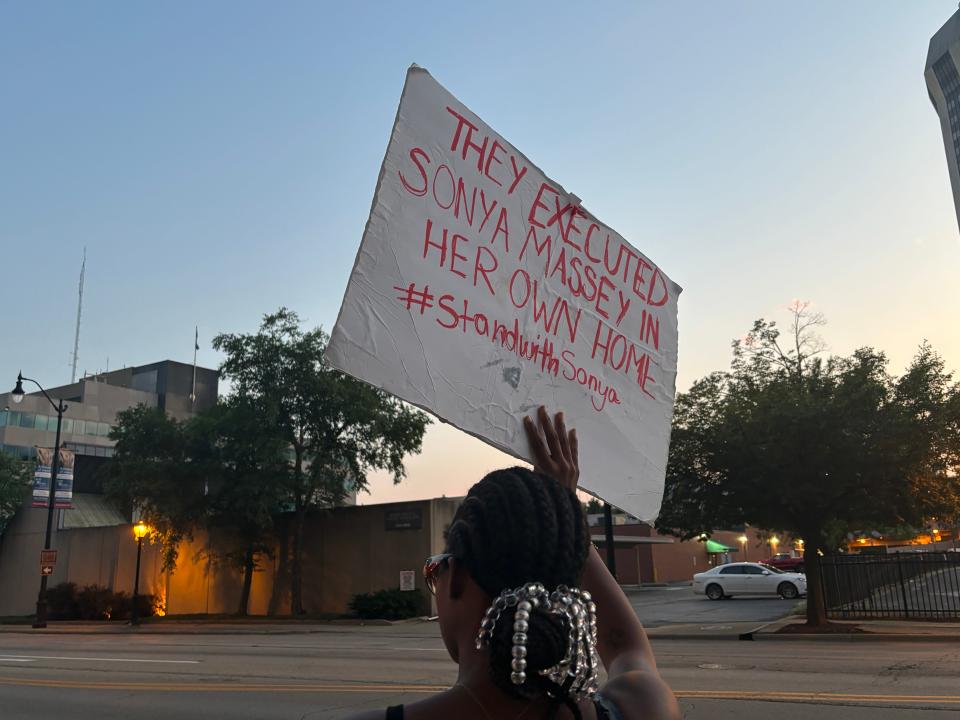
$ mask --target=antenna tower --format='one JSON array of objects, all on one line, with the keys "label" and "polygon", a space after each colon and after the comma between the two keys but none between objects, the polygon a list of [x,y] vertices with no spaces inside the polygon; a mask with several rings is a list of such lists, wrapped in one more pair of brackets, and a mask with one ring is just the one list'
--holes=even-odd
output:
[{"label": "antenna tower", "polygon": [[80,329],[81,323],[82,304],[84,283],[86,256],[86,248],[84,247],[83,259],[80,274],[78,294],[78,303],[74,345],[72,359],[71,384],[75,383],[78,357]]}]

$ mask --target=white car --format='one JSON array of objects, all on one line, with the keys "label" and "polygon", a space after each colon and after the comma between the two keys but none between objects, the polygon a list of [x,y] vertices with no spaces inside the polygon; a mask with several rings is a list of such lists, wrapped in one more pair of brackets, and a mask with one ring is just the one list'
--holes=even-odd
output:
[{"label": "white car", "polygon": [[807,588],[805,574],[786,572],[760,563],[739,562],[721,565],[693,576],[693,592],[699,594],[705,594],[710,600],[716,600],[737,595],[778,595],[786,599],[793,599],[806,594]]}]

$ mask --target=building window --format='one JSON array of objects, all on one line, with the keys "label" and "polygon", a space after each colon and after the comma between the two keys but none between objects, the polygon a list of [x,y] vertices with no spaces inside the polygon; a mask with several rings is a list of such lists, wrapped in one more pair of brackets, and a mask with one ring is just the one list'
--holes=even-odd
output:
[{"label": "building window", "polygon": [[33,413],[21,412],[19,420],[20,418],[19,426],[26,428],[33,428],[35,421],[35,416]]}]

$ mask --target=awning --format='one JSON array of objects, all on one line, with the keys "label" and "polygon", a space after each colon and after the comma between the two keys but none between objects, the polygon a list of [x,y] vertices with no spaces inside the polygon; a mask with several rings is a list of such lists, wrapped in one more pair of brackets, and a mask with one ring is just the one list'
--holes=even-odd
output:
[{"label": "awning", "polygon": [[721,553],[736,552],[737,548],[731,548],[711,539],[707,539],[705,544],[707,553]]}]

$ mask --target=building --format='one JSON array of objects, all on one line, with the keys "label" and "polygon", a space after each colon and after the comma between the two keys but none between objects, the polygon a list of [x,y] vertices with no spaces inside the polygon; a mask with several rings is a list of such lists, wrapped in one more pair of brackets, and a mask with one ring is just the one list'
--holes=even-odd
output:
[{"label": "building", "polygon": [[956,213],[960,225],[960,74],[957,69],[960,65],[960,9],[941,28],[931,39],[924,73],[930,99],[939,116],[944,142]]},{"label": "building", "polygon": [[[129,532],[130,519],[104,501],[98,470],[113,454],[113,442],[108,436],[119,412],[141,404],[162,409],[181,420],[216,403],[218,391],[218,371],[172,361],[164,361],[85,377],[70,385],[47,388],[48,395],[67,404],[61,428],[61,444],[75,453],[72,509],[56,511],[52,547],[58,549],[66,546],[68,531],[104,527],[108,533]],[[44,508],[30,508],[29,504],[16,514],[3,535],[0,556],[0,614],[25,614],[32,610],[37,588],[26,579],[38,577],[38,556],[43,544],[47,513]],[[13,403],[8,392],[0,394],[0,450],[24,459],[35,459],[37,447],[53,448],[56,440],[57,416],[47,399],[38,391],[26,394],[20,403]],[[76,556],[99,566],[108,561],[99,546],[86,548]],[[66,578],[65,563],[59,560],[51,579],[52,586]],[[111,585],[110,578],[99,572],[89,583]],[[23,388],[29,392],[29,382]]]}]

